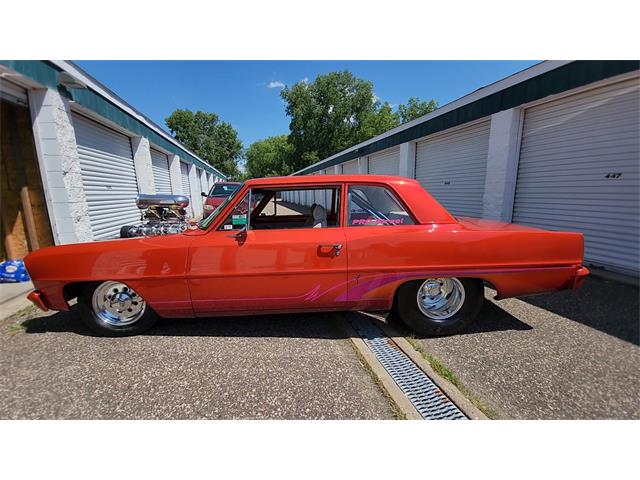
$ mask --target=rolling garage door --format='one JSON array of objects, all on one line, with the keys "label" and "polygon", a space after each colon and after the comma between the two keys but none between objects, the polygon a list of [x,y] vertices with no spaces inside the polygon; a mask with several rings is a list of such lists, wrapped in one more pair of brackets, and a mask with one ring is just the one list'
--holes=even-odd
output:
[{"label": "rolling garage door", "polygon": [[180,162],[182,192],[182,194],[186,196],[190,199],[190,204],[187,210],[188,214],[193,217],[193,208],[191,199],[191,195],[189,175],[188,170],[189,168],[187,164],[183,162]]},{"label": "rolling garage door", "polygon": [[167,194],[172,194],[169,165],[168,157],[165,154],[151,148],[152,167],[156,193]]},{"label": "rolling garage door", "polygon": [[482,211],[490,127],[490,119],[488,118],[477,123],[448,130],[431,136],[416,143],[416,178],[430,194],[454,215],[481,217]]},{"label": "rolling garage door", "polygon": [[342,173],[345,174],[358,174],[358,163],[357,159],[352,161],[346,162],[342,165]]},{"label": "rolling garage door", "polygon": [[208,192],[206,176],[206,174],[203,170],[199,169],[197,171],[197,176],[200,186],[200,191],[206,193]]},{"label": "rolling garage door", "polygon": [[581,231],[585,236],[585,262],[625,273],[637,274],[639,270],[639,172],[640,92],[639,81],[635,79],[584,92],[529,108],[525,113],[513,216],[513,221],[549,229]]},{"label": "rolling garage door", "polygon": [[80,163],[82,181],[88,206],[91,227],[94,240],[114,238],[119,237],[119,231],[122,226],[140,222],[140,213],[135,204],[135,198],[138,193],[137,183],[130,140],[127,136],[101,125],[78,114],[73,114],[74,127]]},{"label": "rolling garage door", "polygon": [[372,174],[387,175],[399,175],[399,158],[400,152],[399,147],[393,147],[395,148],[388,149],[369,156],[369,162],[368,173]]},{"label": "rolling garage door", "polygon": [[[202,179],[203,170],[196,168],[196,180],[195,187],[197,194],[196,198],[193,199],[194,203],[194,207],[198,213],[199,217],[203,212],[204,197],[202,197],[200,193],[204,191],[206,194],[206,189],[203,188]],[[197,202],[197,208],[195,203]]]}]

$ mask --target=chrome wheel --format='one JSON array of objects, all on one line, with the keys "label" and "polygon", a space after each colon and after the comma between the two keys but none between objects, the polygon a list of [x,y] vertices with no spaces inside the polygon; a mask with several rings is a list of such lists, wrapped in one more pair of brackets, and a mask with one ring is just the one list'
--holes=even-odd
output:
[{"label": "chrome wheel", "polygon": [[461,282],[456,278],[431,278],[424,281],[418,290],[417,297],[417,304],[421,313],[430,318],[437,321],[443,321],[455,315],[461,308],[464,303],[465,297],[465,291]]},{"label": "chrome wheel", "polygon": [[92,309],[96,316],[102,321],[110,325],[118,327],[131,325],[140,319],[146,311],[146,303],[135,291],[123,283],[111,281],[107,281],[99,285],[92,294]]}]

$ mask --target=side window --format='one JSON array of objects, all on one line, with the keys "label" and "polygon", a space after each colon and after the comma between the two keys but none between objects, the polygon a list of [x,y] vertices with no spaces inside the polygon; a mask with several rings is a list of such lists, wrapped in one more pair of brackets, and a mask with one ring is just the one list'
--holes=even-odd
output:
[{"label": "side window", "polygon": [[348,215],[347,226],[413,225],[414,221],[389,189],[381,186],[361,185],[350,185],[348,193]]},{"label": "side window", "polygon": [[254,210],[256,206],[261,202],[264,197],[264,194],[253,191],[251,194],[247,193],[239,203],[235,207],[229,216],[225,220],[220,227],[219,230],[241,230],[246,227],[248,218],[249,203],[249,199],[251,195],[251,209]]},{"label": "side window", "polygon": [[259,196],[260,200],[254,203],[255,209],[251,215],[250,228],[255,230],[270,229],[319,228],[335,227],[339,225],[339,209],[340,187],[328,187],[326,188],[302,189],[253,189],[254,198]]}]

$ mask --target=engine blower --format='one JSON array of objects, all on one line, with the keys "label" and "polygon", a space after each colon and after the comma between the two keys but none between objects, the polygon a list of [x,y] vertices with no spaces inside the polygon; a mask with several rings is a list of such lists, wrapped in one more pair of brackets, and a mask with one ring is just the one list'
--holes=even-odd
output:
[{"label": "engine blower", "polygon": [[152,236],[181,233],[187,229],[188,225],[188,217],[186,209],[189,204],[189,198],[183,195],[151,194],[140,194],[136,196],[136,205],[141,211],[141,223],[138,225],[126,225],[121,227],[120,232],[120,238],[127,238],[145,236]]}]

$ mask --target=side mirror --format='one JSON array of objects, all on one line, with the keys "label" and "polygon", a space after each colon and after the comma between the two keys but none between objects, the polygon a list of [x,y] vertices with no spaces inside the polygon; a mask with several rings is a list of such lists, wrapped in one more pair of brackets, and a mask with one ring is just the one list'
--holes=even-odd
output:
[{"label": "side mirror", "polygon": [[208,194],[204,192],[201,192],[201,196],[204,197],[208,197]]}]

